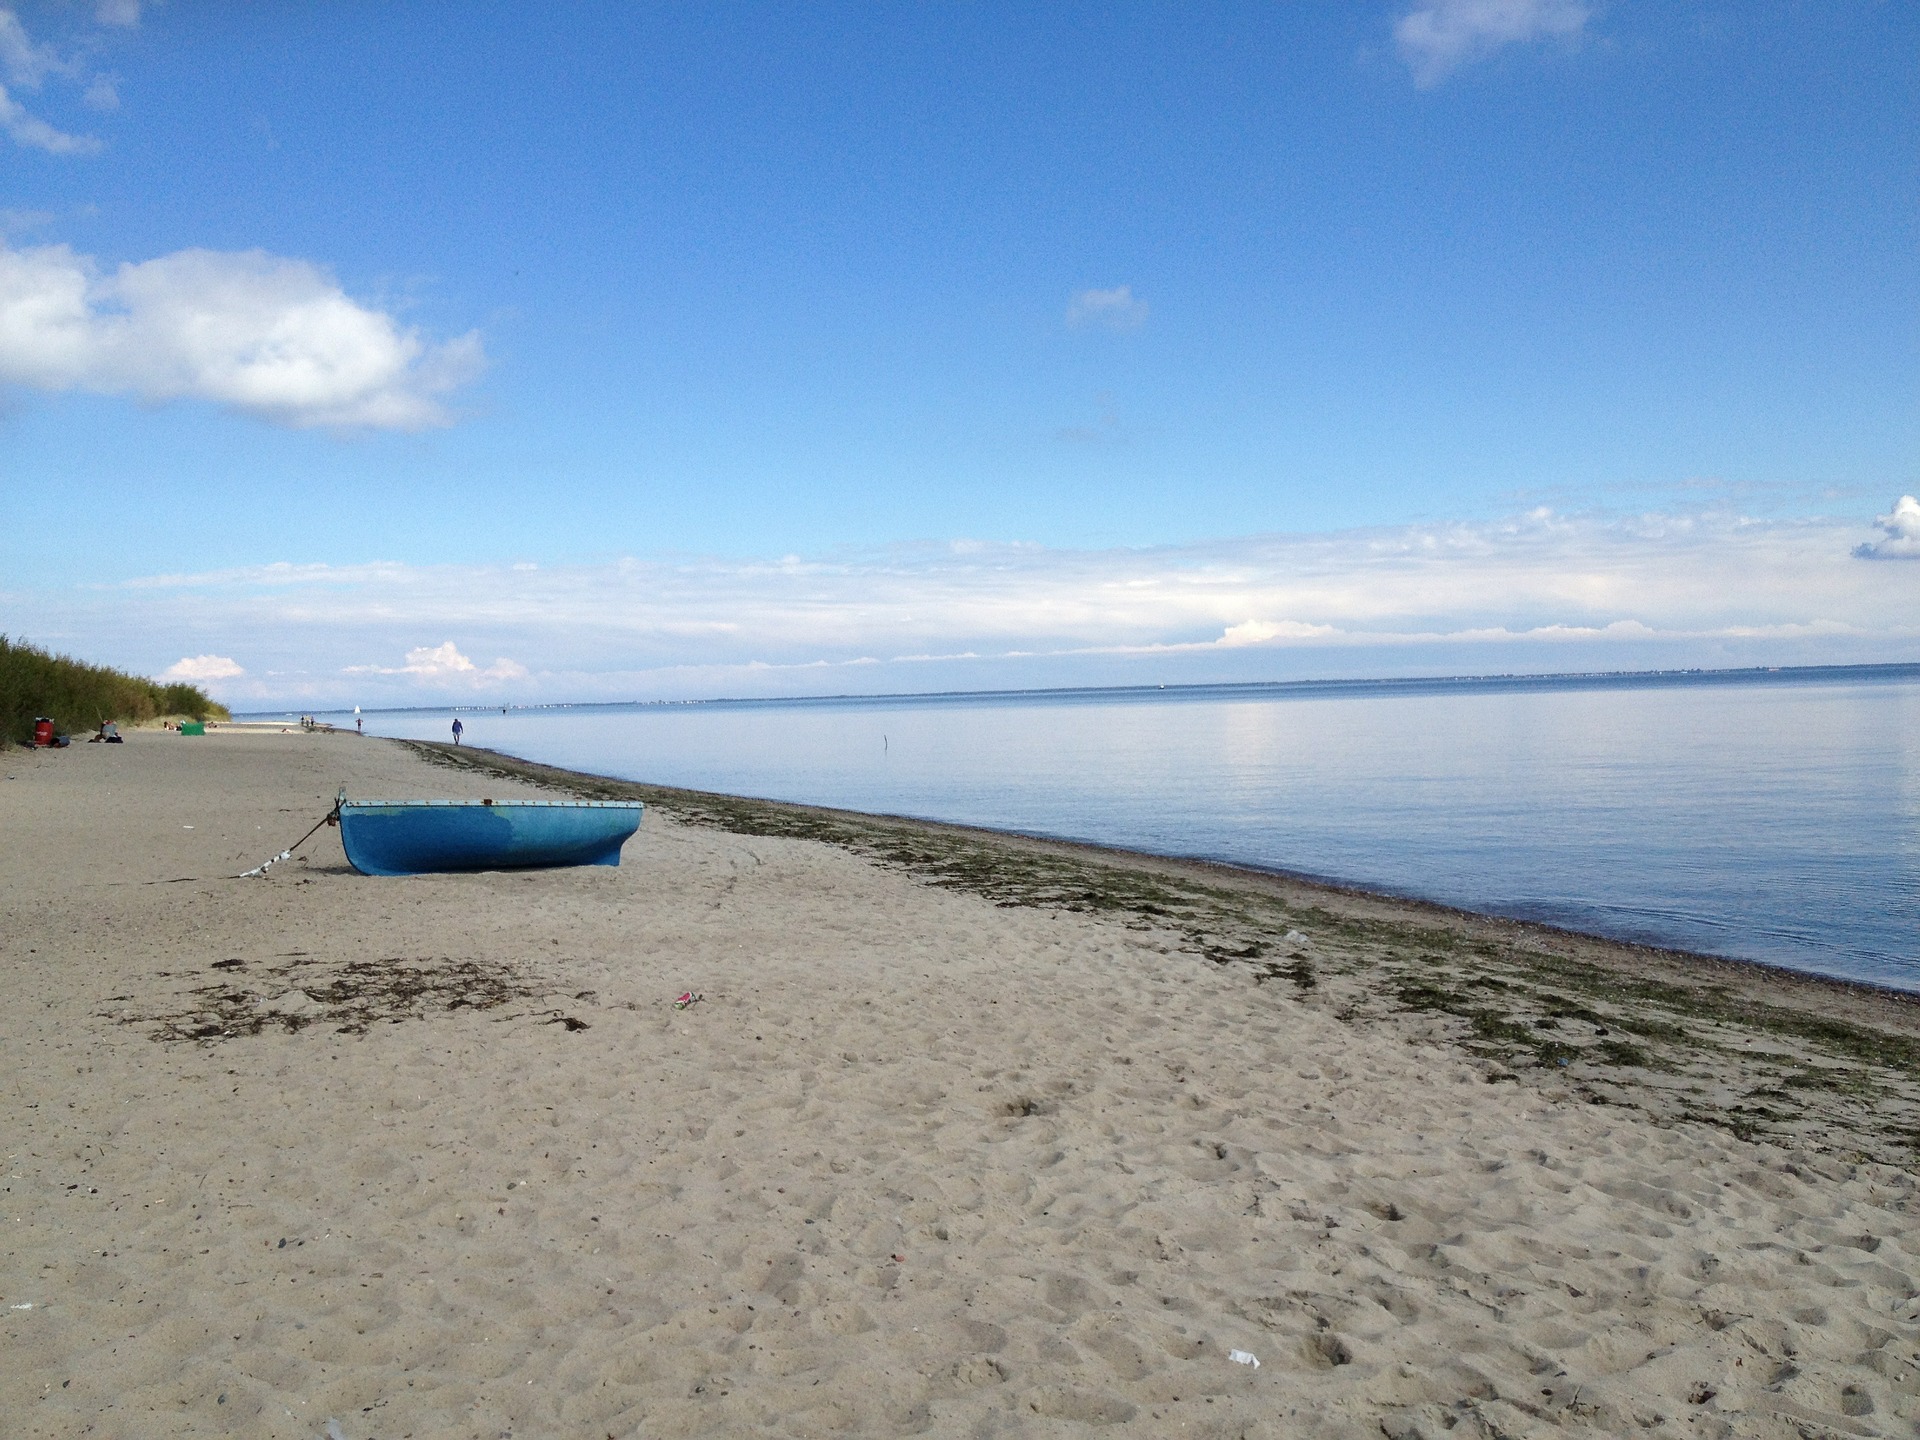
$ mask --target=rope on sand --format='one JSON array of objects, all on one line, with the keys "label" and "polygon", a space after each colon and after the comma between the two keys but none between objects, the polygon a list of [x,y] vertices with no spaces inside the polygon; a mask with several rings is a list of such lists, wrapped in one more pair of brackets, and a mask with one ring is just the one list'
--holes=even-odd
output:
[{"label": "rope on sand", "polygon": [[322,828],[328,825],[338,823],[345,794],[343,789],[333,808],[298,841],[253,869],[242,873],[234,878],[254,878],[263,876],[274,865],[291,857],[295,851]]}]

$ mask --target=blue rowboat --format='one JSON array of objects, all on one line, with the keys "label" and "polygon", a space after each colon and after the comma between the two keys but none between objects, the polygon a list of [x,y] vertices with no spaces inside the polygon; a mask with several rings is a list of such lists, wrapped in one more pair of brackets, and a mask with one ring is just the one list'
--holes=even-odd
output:
[{"label": "blue rowboat", "polygon": [[644,807],[638,802],[576,801],[351,801],[341,798],[337,811],[346,858],[359,873],[372,876],[398,876],[425,873],[619,864],[621,846],[640,826]]}]

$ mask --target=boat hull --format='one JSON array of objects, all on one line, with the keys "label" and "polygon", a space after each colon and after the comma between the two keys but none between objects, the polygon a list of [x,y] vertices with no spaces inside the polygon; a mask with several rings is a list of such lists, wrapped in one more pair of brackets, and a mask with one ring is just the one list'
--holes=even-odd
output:
[{"label": "boat hull", "polygon": [[363,875],[392,877],[416,874],[619,864],[621,847],[640,825],[644,807],[636,802],[575,801],[490,803],[477,801],[343,801],[338,809],[342,839],[349,863]]}]

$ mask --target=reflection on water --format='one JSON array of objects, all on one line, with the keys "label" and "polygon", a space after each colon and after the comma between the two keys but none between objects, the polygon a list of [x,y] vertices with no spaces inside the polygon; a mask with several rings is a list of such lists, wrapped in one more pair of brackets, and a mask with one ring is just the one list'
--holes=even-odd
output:
[{"label": "reflection on water", "polygon": [[[1705,678],[1693,683],[1510,682],[1217,689],[799,702],[743,702],[462,713],[470,742],[563,766],[680,786],[935,818],[1294,871],[1612,935],[1920,989],[1920,666],[1802,678]],[[451,717],[442,711],[368,715],[369,732],[442,739]]]}]

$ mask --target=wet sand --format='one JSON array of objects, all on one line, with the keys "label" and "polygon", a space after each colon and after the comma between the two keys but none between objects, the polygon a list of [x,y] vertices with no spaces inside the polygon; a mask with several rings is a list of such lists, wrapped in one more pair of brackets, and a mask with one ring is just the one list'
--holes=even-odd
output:
[{"label": "wet sand", "polygon": [[[1531,1435],[1566,1430],[1655,1435],[1912,1435],[1920,1418],[1920,1237],[1914,1205],[1916,1008],[1897,998],[1263,877],[928,826],[619,785],[348,735],[219,732],[0,759],[0,1053],[6,1060],[0,1215],[0,1431],[8,1435],[492,1436],[821,1435]],[[306,831],[341,784],[360,794],[439,796],[643,792],[654,803],[621,868],[369,881],[347,868],[332,829],[260,880],[232,880]]]}]

